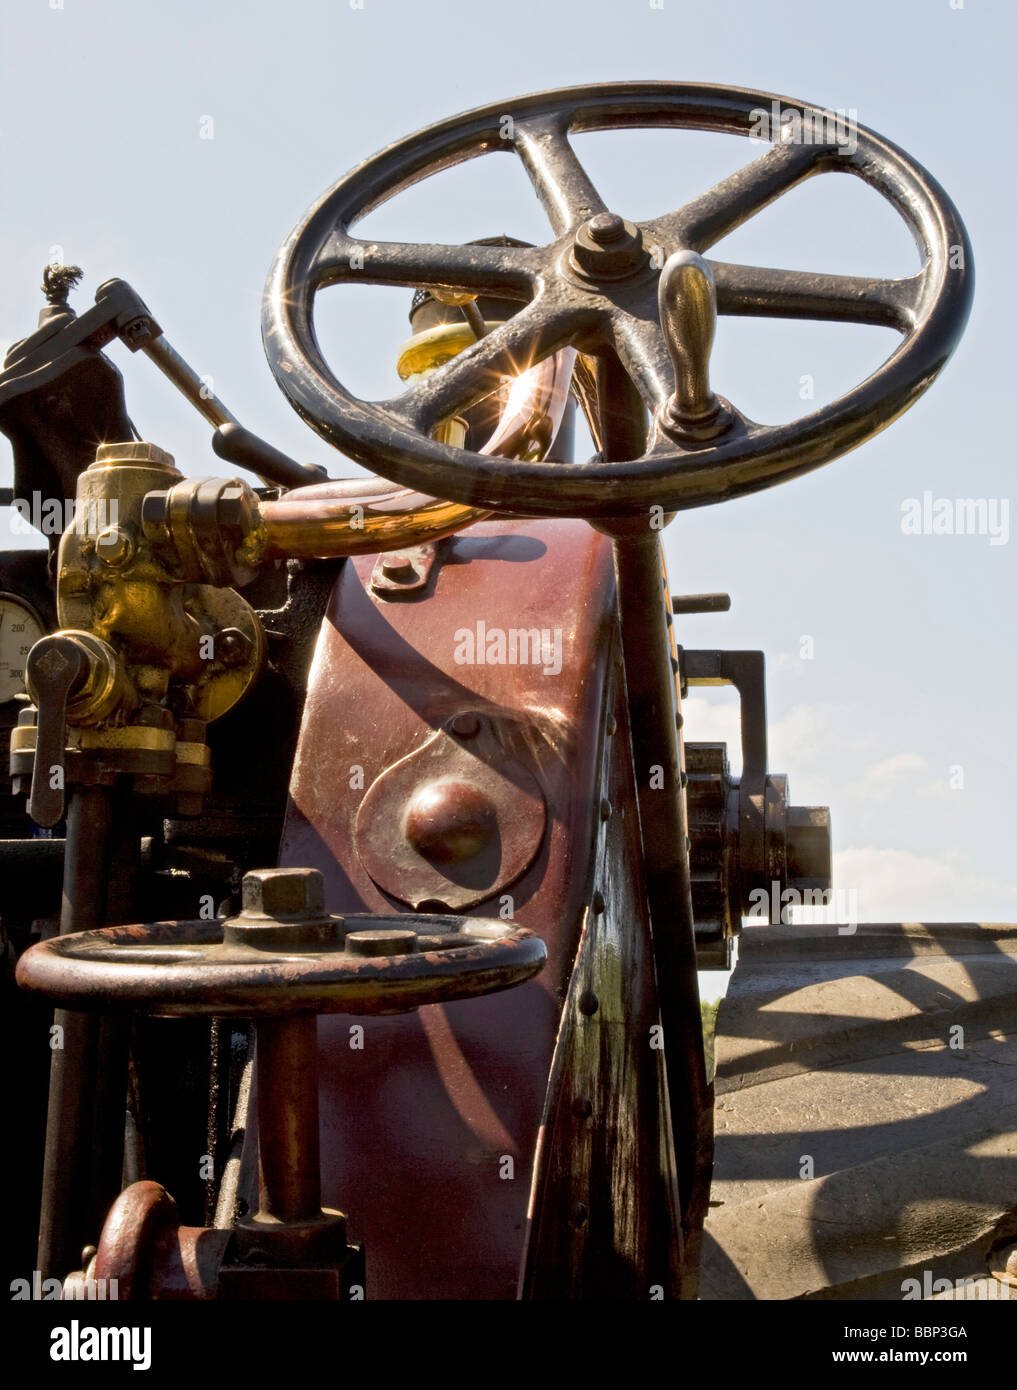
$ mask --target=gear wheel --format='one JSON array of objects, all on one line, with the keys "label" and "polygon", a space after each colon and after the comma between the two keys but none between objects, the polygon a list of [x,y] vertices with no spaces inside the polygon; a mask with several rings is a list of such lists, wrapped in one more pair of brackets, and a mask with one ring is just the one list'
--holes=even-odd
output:
[{"label": "gear wheel", "polygon": [[729,970],[740,917],[735,869],[738,790],[731,778],[726,743],[686,743],[684,747],[687,778],[686,795],[693,911],[697,952],[700,968]]}]

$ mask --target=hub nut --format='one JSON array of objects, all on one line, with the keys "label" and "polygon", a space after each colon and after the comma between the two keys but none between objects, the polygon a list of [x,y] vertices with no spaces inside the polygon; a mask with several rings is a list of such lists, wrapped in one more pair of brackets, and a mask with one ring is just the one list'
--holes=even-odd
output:
[{"label": "hub nut", "polygon": [[294,868],[276,868],[250,871],[244,877],[242,887],[243,911],[249,915],[261,915],[276,918],[298,918],[321,915],[324,911],[324,883],[322,873],[316,869]]},{"label": "hub nut", "polygon": [[256,869],[244,875],[242,887],[242,912],[224,923],[224,940],[233,944],[243,944],[265,949],[317,949],[340,943],[343,933],[343,918],[325,912],[324,881],[320,870],[305,868]]},{"label": "hub nut", "polygon": [[582,277],[597,280],[608,280],[625,278],[642,268],[647,260],[640,227],[613,213],[605,212],[591,218],[578,230],[570,256],[570,264]]}]

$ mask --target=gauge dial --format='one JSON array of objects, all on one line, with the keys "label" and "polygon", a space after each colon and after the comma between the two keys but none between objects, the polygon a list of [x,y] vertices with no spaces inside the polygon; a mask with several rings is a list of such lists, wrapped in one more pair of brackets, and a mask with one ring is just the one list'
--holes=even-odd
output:
[{"label": "gauge dial", "polygon": [[22,600],[10,594],[0,592],[0,703],[6,703],[25,692],[24,669],[27,655],[33,645],[45,632],[44,626],[37,612]]}]

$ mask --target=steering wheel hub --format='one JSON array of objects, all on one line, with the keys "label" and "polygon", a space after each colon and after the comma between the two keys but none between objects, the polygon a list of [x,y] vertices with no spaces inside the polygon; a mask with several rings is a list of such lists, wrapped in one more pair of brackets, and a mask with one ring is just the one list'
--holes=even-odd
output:
[{"label": "steering wheel hub", "polygon": [[648,264],[648,256],[644,248],[642,231],[637,225],[613,213],[605,212],[596,215],[583,224],[577,232],[569,257],[569,267],[575,273],[596,282],[630,278]]}]

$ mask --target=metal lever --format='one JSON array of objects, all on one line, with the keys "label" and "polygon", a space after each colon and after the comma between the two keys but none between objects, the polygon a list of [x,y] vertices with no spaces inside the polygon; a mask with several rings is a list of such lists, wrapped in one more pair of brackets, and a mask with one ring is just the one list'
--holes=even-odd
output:
[{"label": "metal lever", "polygon": [[127,345],[139,348],[215,428],[212,443],[215,453],[238,466],[249,468],[265,480],[288,488],[320,482],[328,477],[322,466],[299,463],[242,426],[219,398],[209,391],[207,384],[169,343],[156,324],[157,332]]},{"label": "metal lever", "polygon": [[56,635],[44,637],[34,644],[26,660],[26,683],[30,686],[38,711],[35,760],[27,809],[30,817],[39,826],[49,828],[57,824],[64,815],[64,768],[68,699],[87,677],[89,670],[87,654],[72,639]]},{"label": "metal lever", "polygon": [[169,343],[164,334],[159,330],[139,343],[140,348],[215,429],[211,445],[217,455],[238,466],[248,468],[264,479],[288,487],[307,485],[327,480],[324,467],[297,462],[244,427],[220,400],[208,388],[207,384]]},{"label": "metal lever", "polygon": [[723,593],[703,593],[701,594],[672,595],[672,613],[676,615],[721,612],[728,612],[731,607],[730,595]]},{"label": "metal lever", "polygon": [[657,286],[660,320],[675,374],[675,391],[661,411],[660,422],[667,434],[679,441],[697,442],[713,438],[731,427],[733,416],[711,389],[709,381],[709,362],[716,326],[716,292],[712,273],[706,261],[692,250],[675,252],[665,263]]}]

